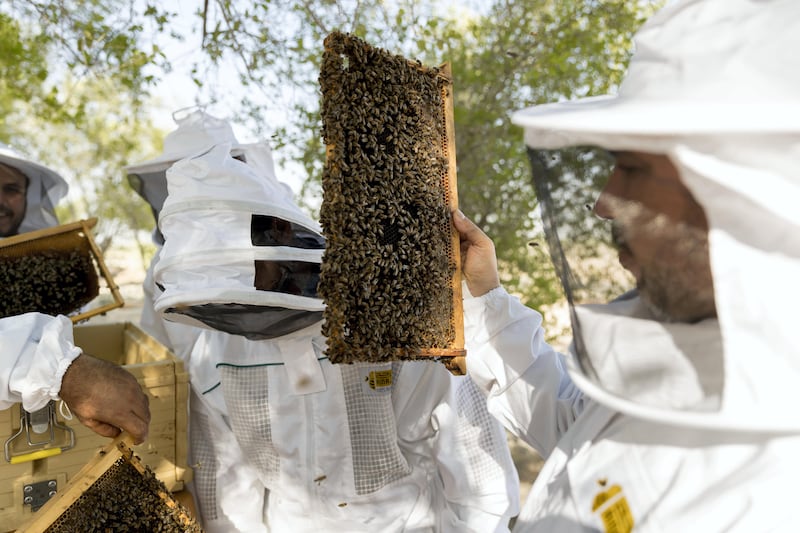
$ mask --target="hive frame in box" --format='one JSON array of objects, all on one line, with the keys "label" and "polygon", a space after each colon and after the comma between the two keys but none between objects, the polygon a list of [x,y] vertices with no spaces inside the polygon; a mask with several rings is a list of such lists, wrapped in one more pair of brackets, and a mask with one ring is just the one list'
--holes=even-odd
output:
[{"label": "hive frame in box", "polygon": [[[113,467],[117,461],[122,460],[133,466],[143,476],[147,469],[132,451],[133,441],[130,435],[123,432],[93,456],[91,460],[69,481],[64,489],[60,491],[47,501],[37,513],[26,523],[22,525],[18,531],[28,533],[42,533],[48,530],[96,481]],[[195,524],[195,520],[191,515],[169,491],[159,490],[158,495],[165,506],[177,511],[177,517],[185,525]]]},{"label": "hive frame in box", "polygon": [[100,273],[100,277],[104,279],[113,301],[110,303],[69,316],[72,322],[76,323],[123,306],[124,302],[118,287],[115,283],[106,265],[101,251],[94,240],[91,230],[97,223],[97,218],[92,218],[54,227],[28,232],[0,240],[0,256],[7,249],[23,244],[47,250],[61,239],[71,236],[84,240]]},{"label": "hive frame in box", "polygon": [[[13,464],[54,456],[73,447],[75,443],[75,434],[71,428],[58,422],[56,415],[55,401],[50,400],[44,408],[31,412],[20,408],[20,427],[18,432],[4,441],[4,454],[6,462]],[[13,453],[15,440],[26,437],[26,444],[32,450],[17,454]],[[51,447],[50,445],[57,442],[56,435],[56,430],[67,436],[67,441],[60,446]],[[47,433],[47,440],[41,439],[36,439],[34,434],[43,434]],[[46,430],[42,427],[46,425]]]},{"label": "hive frame in box", "polygon": [[[451,213],[458,209],[455,134],[453,107],[452,74],[450,64],[445,63],[435,69],[425,67],[418,61],[413,61],[371,46],[353,36],[335,32],[325,39],[325,56],[338,54],[345,57],[348,40],[360,42],[366,48],[375,53],[379,61],[384,57],[393,56],[406,64],[410,71],[428,75],[435,71],[441,96],[440,117],[440,136],[433,140],[439,147],[441,156],[445,162],[445,171],[439,182],[440,187],[439,194],[444,196],[447,209]],[[464,375],[466,366],[465,360],[460,248],[460,236],[450,221],[447,249],[452,272],[447,284],[452,296],[449,321],[453,332],[453,338],[446,347],[421,346],[411,349],[407,346],[390,347],[383,352],[392,359],[427,359],[443,363],[450,372],[456,375]],[[348,165],[343,163],[348,149],[333,142],[326,137],[326,170],[323,180],[323,204],[329,204],[331,211],[338,202],[326,200],[325,179],[333,183],[332,190],[346,191],[347,183]],[[327,304],[324,330],[328,335],[328,356],[339,349],[331,350],[332,345],[346,345],[347,326],[338,312],[330,312],[333,301],[320,292]],[[339,251],[332,245],[331,228],[323,214],[323,233],[326,237],[328,246],[323,259],[323,270],[321,283],[326,275],[335,276],[326,272],[326,263],[339,261]],[[334,131],[334,137],[344,138],[342,130],[347,126],[339,126],[339,116],[328,122],[323,104],[323,130]],[[323,103],[334,94],[343,92],[342,87],[328,81],[327,87],[323,86]],[[359,346],[350,345],[344,350],[352,354],[361,353],[367,358],[356,356],[353,360],[370,360],[370,354]],[[343,99],[351,110],[365,105],[359,98],[351,95]],[[354,51],[344,59],[348,62],[345,70],[353,69],[353,62],[363,51]],[[352,112],[358,114],[369,112],[370,116],[380,115],[384,109],[371,108]],[[382,76],[370,80],[371,87],[380,86],[387,78]],[[324,58],[320,76],[321,85],[326,77],[326,62]],[[328,271],[335,272],[347,262],[345,261]],[[385,101],[386,107],[394,107],[398,103]],[[338,354],[334,353],[331,362],[338,362]],[[412,131],[410,135],[421,135],[420,131]],[[401,140],[396,138],[392,142],[401,145]],[[355,143],[348,143],[349,149],[353,149]],[[415,80],[407,80],[409,87]],[[367,206],[363,206],[365,212],[369,210]]]}]

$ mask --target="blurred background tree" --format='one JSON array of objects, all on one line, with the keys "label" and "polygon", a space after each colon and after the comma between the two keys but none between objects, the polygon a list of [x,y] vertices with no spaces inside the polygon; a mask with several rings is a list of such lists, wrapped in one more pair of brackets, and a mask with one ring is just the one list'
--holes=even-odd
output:
[{"label": "blurred background tree", "polygon": [[11,1],[0,5],[0,109],[3,115],[0,140],[59,170],[70,183],[70,197],[58,207],[60,221],[67,222],[94,215],[101,219],[96,231],[97,242],[104,248],[110,247],[115,239],[132,241],[139,249],[142,262],[148,260],[148,242],[140,228],[152,227],[152,218],[146,205],[132,197],[121,170],[127,159],[155,151],[163,134],[151,126],[149,101],[159,79],[156,73],[169,69],[169,63],[157,46],[143,44],[142,35],[146,32],[168,32],[167,17],[154,9],[134,10],[126,0]]},{"label": "blurred background tree", "polygon": [[[499,0],[455,3],[444,9],[441,2],[399,1],[325,2],[215,0],[203,11],[205,63],[194,71],[198,84],[222,65],[236,64],[240,83],[264,95],[269,102],[285,102],[281,107],[287,118],[277,126],[264,119],[263,109],[244,101],[239,112],[256,127],[267,126],[260,134],[272,134],[279,157],[303,166],[303,201],[312,212],[318,206],[324,154],[318,112],[317,78],[323,38],[334,29],[351,32],[374,45],[433,66],[450,61],[454,79],[455,119],[458,172],[459,205],[495,240],[504,285],[528,304],[546,312],[553,304],[563,304],[562,292],[548,254],[521,129],[509,122],[513,111],[533,104],[611,92],[621,80],[631,52],[631,35],[662,3],[658,1],[596,0]],[[577,181],[564,184],[569,192],[585,189]],[[593,233],[583,233],[576,240],[597,240]],[[567,328],[550,324],[553,337]],[[572,172],[590,180],[592,175]]]},{"label": "blurred background tree", "polygon": [[[623,74],[631,49],[631,35],[662,2],[658,0],[480,0],[448,3],[434,0],[214,0],[173,2],[105,0],[10,0],[0,5],[0,141],[9,142],[65,172],[73,192],[62,210],[62,221],[88,216],[100,216],[99,237],[105,246],[131,239],[140,250],[143,264],[149,260],[152,215],[125,183],[124,164],[157,155],[164,133],[154,124],[154,113],[169,113],[158,100],[164,83],[178,68],[193,81],[194,94],[186,94],[186,104],[225,105],[228,116],[256,137],[270,137],[279,167],[300,177],[300,201],[314,215],[319,205],[324,149],[320,135],[318,71],[324,37],[333,30],[351,32],[378,47],[433,65],[450,61],[454,77],[455,118],[460,207],[495,240],[505,285],[528,304],[542,308],[561,300],[561,292],[548,258],[521,129],[510,124],[510,113],[527,105],[613,91]],[[178,44],[194,53],[172,53]]]}]

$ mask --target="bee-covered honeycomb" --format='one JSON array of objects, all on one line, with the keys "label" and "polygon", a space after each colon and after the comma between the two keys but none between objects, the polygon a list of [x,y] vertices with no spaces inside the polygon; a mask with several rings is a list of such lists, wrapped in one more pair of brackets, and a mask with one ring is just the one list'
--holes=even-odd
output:
[{"label": "bee-covered honeycomb", "polygon": [[4,255],[0,254],[0,283],[3,287],[4,296],[0,303],[0,317],[6,317],[35,311],[51,315],[68,314],[78,310],[98,295],[99,290],[96,266],[89,251],[80,249],[62,250],[40,250],[22,254]]},{"label": "bee-covered honeycomb", "polygon": [[457,268],[452,242],[451,201],[448,185],[448,147],[444,101],[452,84],[439,70],[375,47],[352,35],[336,32],[327,36],[320,73],[322,134],[328,150],[322,179],[323,197],[319,218],[326,242],[318,290],[325,303],[323,332],[327,337],[327,355],[333,363],[411,359],[451,350],[455,339],[453,278]]},{"label": "bee-covered honeycomb", "polygon": [[126,457],[120,457],[46,529],[44,533],[92,533],[96,532],[163,533],[199,533],[203,531],[185,507],[170,497],[164,498],[169,492],[146,465],[140,472]]}]

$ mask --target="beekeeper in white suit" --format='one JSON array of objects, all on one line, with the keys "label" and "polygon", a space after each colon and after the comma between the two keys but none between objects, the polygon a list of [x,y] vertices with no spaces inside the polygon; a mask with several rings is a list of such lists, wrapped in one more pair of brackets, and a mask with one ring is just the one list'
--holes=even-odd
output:
[{"label": "beekeeper in white suit", "polygon": [[[20,402],[26,411],[33,412],[45,407],[51,400],[63,399],[82,423],[104,436],[116,436],[122,428],[131,433],[137,443],[147,438],[150,415],[147,398],[134,377],[122,368],[82,353],[74,344],[70,319],[65,316],[51,316],[40,313],[28,313],[0,319],[0,411]],[[4,144],[0,144],[0,234],[7,237],[58,225],[54,207],[68,192],[67,182],[59,173],[30,159],[20,152]]]},{"label": "beekeeper in white suit", "polygon": [[320,334],[322,303],[315,291],[324,243],[318,225],[297,207],[290,189],[277,180],[270,165],[252,164],[252,156],[236,157],[231,141],[175,163],[167,172],[170,192],[160,211],[159,226],[167,240],[153,269],[154,309],[173,326],[204,329],[187,354],[192,390],[190,436],[194,472],[193,489],[206,531],[507,531],[509,519],[518,512],[518,479],[501,427],[487,412],[484,398],[469,379],[452,377],[441,364],[332,365],[323,354],[325,340]]},{"label": "beekeeper in white suit", "polygon": [[[213,362],[207,361],[200,355],[191,356],[195,343],[205,330],[195,325],[165,320],[154,310],[154,300],[162,291],[155,284],[153,273],[161,255],[164,239],[157,225],[153,231],[153,241],[157,248],[143,282],[143,301],[140,326],[187,363],[191,385],[189,434],[191,462],[194,466],[193,480],[188,484],[207,531],[237,531],[237,526],[215,508],[217,485],[231,497],[243,496],[248,503],[239,509],[238,524],[260,524],[262,519],[263,488],[257,478],[255,470],[243,460],[233,462],[225,473],[219,473],[208,431],[209,412],[199,395],[203,390],[204,376],[209,372],[216,372]],[[177,127],[164,138],[162,154],[155,158],[126,166],[129,184],[149,205],[157,222],[168,193],[166,171],[179,160],[204,153],[219,144],[229,144],[231,155],[261,170],[271,171],[273,165],[270,146],[265,142],[246,144],[238,141],[229,122],[206,113],[204,106],[193,106],[175,111],[172,115]],[[240,457],[235,441],[230,448],[229,457]],[[229,431],[222,431],[222,439],[226,442],[233,438]],[[222,342],[230,335],[220,332],[215,335]],[[223,420],[219,422],[224,426],[227,422]]]},{"label": "beekeeper in white suit", "polygon": [[[572,532],[683,531],[724,532],[797,532],[800,516],[794,493],[800,468],[800,418],[791,394],[800,382],[800,349],[795,307],[800,298],[800,114],[799,3],[794,0],[696,0],[671,3],[641,27],[627,76],[616,95],[533,107],[514,114],[513,121],[524,128],[553,254],[572,304],[573,342],[565,359],[544,343],[540,317],[499,288],[492,242],[459,212],[453,216],[466,248],[464,271],[473,298],[466,302],[470,376],[489,393],[489,409],[548,459],[519,517],[515,531]],[[603,152],[583,149],[589,145],[609,151],[615,164],[593,210],[610,225],[622,265],[632,273],[637,290],[609,304],[579,305],[582,287],[573,284],[592,264],[571,263],[570,218],[561,217],[571,196],[562,189],[582,176],[567,160],[602,168]],[[580,223],[585,227],[598,221],[589,212]]]}]

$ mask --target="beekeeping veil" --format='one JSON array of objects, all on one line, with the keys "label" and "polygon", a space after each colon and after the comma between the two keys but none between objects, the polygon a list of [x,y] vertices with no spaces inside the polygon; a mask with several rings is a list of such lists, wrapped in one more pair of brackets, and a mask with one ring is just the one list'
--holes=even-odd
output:
[{"label": "beekeeping veil", "polygon": [[290,189],[276,179],[273,168],[247,164],[231,156],[231,144],[224,143],[199,156],[178,161],[167,171],[168,193],[159,218],[159,228],[166,239],[154,271],[154,280],[164,292],[154,299],[154,307],[165,319],[214,329],[256,340],[281,336],[321,320],[323,304],[316,291],[324,242],[319,227],[294,202]]},{"label": "beekeeping veil", "polygon": [[[516,113],[512,121],[524,127],[552,254],[571,302],[574,339],[571,349],[571,375],[588,395],[624,413],[670,423],[751,431],[800,431],[800,417],[785,395],[800,383],[800,338],[795,320],[800,293],[800,122],[800,35],[795,26],[800,17],[800,3],[793,0],[707,0],[674,2],[650,19],[637,34],[635,53],[617,95],[537,106]],[[621,291],[632,282],[614,270],[593,279],[598,269],[614,261],[616,251],[594,231],[610,223],[601,221],[590,210],[608,172],[607,150],[666,154],[709,219],[708,245],[717,317],[691,323],[658,321],[635,296],[604,305],[580,305]],[[679,284],[697,273],[675,270],[673,282]],[[660,239],[666,218],[652,229]]]},{"label": "beekeeping veil", "polygon": [[[229,122],[208,114],[202,106],[195,106],[175,111],[172,116],[178,127],[164,138],[162,154],[155,158],[131,165],[126,168],[129,184],[150,206],[156,221],[167,195],[166,170],[178,160],[204,153],[217,144],[229,143],[231,147],[231,155],[267,172],[272,172],[273,164],[270,146],[266,142],[243,144],[238,141]],[[163,237],[156,227],[154,234],[154,241],[163,245]]]},{"label": "beekeeping veil", "polygon": [[17,150],[0,142],[0,163],[17,169],[28,178],[26,205],[26,213],[17,232],[22,233],[57,226],[58,222],[55,213],[55,207],[59,201],[67,195],[68,185],[64,178],[55,171],[33,161]]}]

